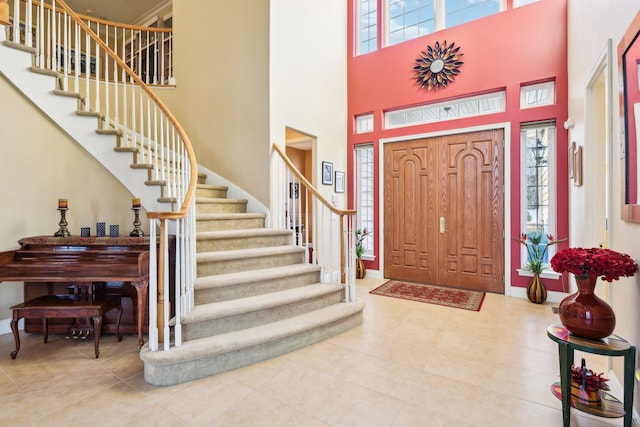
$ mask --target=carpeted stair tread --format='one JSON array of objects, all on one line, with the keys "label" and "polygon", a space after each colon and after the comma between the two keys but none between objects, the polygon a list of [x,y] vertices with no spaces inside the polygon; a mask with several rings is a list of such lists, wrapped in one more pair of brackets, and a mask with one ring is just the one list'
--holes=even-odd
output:
[{"label": "carpeted stair tread", "polygon": [[199,263],[213,262],[226,261],[240,259],[264,257],[276,255],[284,255],[303,252],[305,248],[293,245],[285,245],[287,246],[264,247],[241,249],[222,251],[199,253],[196,254],[196,262]]},{"label": "carpeted stair tread", "polygon": [[278,279],[293,275],[297,275],[319,271],[320,267],[318,265],[306,264],[295,264],[293,265],[281,266],[255,270],[237,272],[200,277],[196,278],[194,285],[194,290],[200,290],[217,287],[230,286],[236,284],[245,283],[253,281],[260,281]]},{"label": "carpeted stair tread", "polygon": [[221,190],[226,191],[228,190],[228,186],[219,185],[201,184],[197,184],[197,188],[201,189],[216,190]]},{"label": "carpeted stair tread", "polygon": [[202,197],[198,197],[196,200],[196,204],[212,204],[216,203],[221,204],[244,204],[248,203],[248,199],[236,199],[224,198]]},{"label": "carpeted stair tread", "polygon": [[208,214],[196,214],[196,220],[214,220],[237,219],[247,219],[251,218],[256,219],[261,219],[266,217],[266,214],[262,213],[212,213]]},{"label": "carpeted stair tread", "polygon": [[197,305],[188,313],[183,317],[182,324],[199,322],[206,320],[219,319],[219,318],[260,311],[275,307],[287,305],[301,300],[314,298],[320,296],[342,291],[344,287],[342,285],[330,284],[317,284],[304,286],[277,292],[273,292],[265,294],[226,301]]},{"label": "carpeted stair tread", "polygon": [[279,236],[284,235],[291,236],[292,230],[271,228],[257,228],[255,229],[248,229],[226,230],[212,231],[196,232],[196,240],[214,240],[219,239],[242,238],[257,236]]},{"label": "carpeted stair tread", "polygon": [[161,351],[151,352],[146,344],[140,354],[144,362],[156,365],[170,365],[193,360],[207,358],[220,354],[228,353],[245,349],[306,332],[359,313],[364,309],[364,303],[360,301],[337,304],[308,313],[283,320],[251,328],[210,337],[183,342],[181,346],[172,348],[171,351]]}]

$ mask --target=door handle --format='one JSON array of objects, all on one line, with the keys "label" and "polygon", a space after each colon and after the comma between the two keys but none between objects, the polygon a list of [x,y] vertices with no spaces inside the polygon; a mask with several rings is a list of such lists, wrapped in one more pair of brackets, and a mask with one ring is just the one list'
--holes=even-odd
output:
[{"label": "door handle", "polygon": [[445,219],[444,217],[440,217],[439,222],[439,230],[441,234],[445,233]]}]

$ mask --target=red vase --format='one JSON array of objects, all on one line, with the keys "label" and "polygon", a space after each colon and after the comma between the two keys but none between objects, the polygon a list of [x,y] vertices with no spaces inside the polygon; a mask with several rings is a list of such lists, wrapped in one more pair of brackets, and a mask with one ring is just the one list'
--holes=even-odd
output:
[{"label": "red vase", "polygon": [[578,288],[577,292],[563,299],[559,307],[559,315],[561,322],[570,332],[579,337],[590,339],[600,339],[608,336],[613,332],[616,323],[614,310],[606,302],[594,294],[594,290],[597,278],[593,277],[581,278],[576,277],[576,281]]}]

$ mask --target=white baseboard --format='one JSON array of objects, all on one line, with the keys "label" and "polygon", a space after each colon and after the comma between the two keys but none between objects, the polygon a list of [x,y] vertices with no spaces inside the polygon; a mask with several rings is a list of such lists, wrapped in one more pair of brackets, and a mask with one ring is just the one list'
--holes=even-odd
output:
[{"label": "white baseboard", "polygon": [[[609,379],[608,384],[610,389],[609,393],[618,399],[623,403],[624,389],[622,385],[615,374],[613,370],[610,370],[607,377]],[[632,422],[632,426],[640,426],[640,416],[634,407],[633,411]],[[602,418],[596,417],[594,419],[600,419]]]},{"label": "white baseboard", "polygon": [[[547,302],[551,303],[555,303],[559,304],[568,294],[563,292],[548,291],[547,298]],[[511,295],[509,296],[523,298],[527,299],[527,293],[526,295],[527,288],[521,287],[517,287],[511,286]]]}]

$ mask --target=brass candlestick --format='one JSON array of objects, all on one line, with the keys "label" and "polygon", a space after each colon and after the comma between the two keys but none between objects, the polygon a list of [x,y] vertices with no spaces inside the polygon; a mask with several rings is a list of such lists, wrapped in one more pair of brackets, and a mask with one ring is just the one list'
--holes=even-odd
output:
[{"label": "brass candlestick", "polygon": [[66,219],[66,212],[69,208],[57,208],[60,212],[61,218],[59,224],[59,230],[53,235],[56,237],[68,237],[70,236],[70,232],[69,232],[67,227],[68,223]]},{"label": "brass candlestick", "polygon": [[134,219],[133,226],[134,224],[134,230],[128,235],[131,237],[142,237],[144,236],[144,232],[141,228],[141,222],[139,217],[140,207],[135,207],[131,209],[134,211],[135,218]]}]

